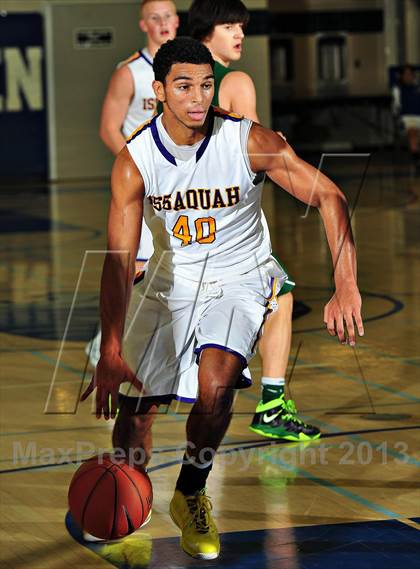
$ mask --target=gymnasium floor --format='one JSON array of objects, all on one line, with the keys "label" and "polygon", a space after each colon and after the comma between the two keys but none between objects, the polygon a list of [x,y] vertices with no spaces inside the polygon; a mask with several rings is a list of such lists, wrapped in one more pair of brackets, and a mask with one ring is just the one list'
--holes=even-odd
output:
[{"label": "gymnasium floor", "polygon": [[233,420],[218,457],[208,487],[222,539],[222,555],[214,562],[198,562],[185,555],[178,546],[178,532],[167,513],[182,454],[186,406],[173,406],[156,421],[154,431],[155,452],[150,469],[155,494],[152,521],[144,530],[116,545],[87,548],[77,542],[78,533],[66,516],[67,487],[79,461],[110,446],[111,422],[97,421],[91,413],[90,404],[76,405],[82,377],[87,376],[84,346],[96,327],[98,281],[103,254],[84,252],[104,249],[107,190],[105,182],[64,184],[45,188],[26,185],[2,188],[1,210],[1,373],[1,566],[7,568],[102,568],[111,567],[167,569],[202,567],[273,569],[378,569],[420,568],[419,409],[420,239],[420,179],[408,175],[407,167],[396,167],[393,155],[326,157],[322,168],[341,184],[352,208],[366,333],[354,349],[341,346],[323,330],[322,309],[330,294],[331,266],[322,227],[317,211],[308,212],[283,192],[267,184],[263,205],[271,227],[273,244],[298,284],[295,297],[304,309],[295,321],[288,389],[305,419],[319,425],[325,436],[311,444],[276,444],[255,436],[247,429],[259,394],[260,358],[253,359],[254,387],[238,395]]}]

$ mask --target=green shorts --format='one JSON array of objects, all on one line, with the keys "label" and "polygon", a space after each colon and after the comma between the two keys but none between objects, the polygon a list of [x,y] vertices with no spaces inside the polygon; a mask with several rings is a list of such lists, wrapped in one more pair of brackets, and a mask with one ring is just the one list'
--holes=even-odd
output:
[{"label": "green shorts", "polygon": [[293,281],[284,265],[281,263],[277,255],[273,253],[272,254],[272,255],[283,270],[288,276],[281,289],[280,290],[279,294],[276,296],[281,296],[286,294],[290,292],[294,289],[295,285],[295,282]]}]

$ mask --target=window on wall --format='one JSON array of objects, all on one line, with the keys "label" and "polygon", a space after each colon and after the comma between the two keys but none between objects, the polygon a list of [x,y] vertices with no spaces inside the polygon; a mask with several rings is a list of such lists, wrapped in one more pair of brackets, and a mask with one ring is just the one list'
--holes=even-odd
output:
[{"label": "window on wall", "polygon": [[347,77],[346,44],[346,37],[343,35],[323,35],[318,40],[318,80],[328,83],[335,83],[344,81]]},{"label": "window on wall", "polygon": [[273,81],[280,82],[288,82],[292,81],[294,77],[293,62],[293,44],[291,38],[271,39],[271,77]]}]

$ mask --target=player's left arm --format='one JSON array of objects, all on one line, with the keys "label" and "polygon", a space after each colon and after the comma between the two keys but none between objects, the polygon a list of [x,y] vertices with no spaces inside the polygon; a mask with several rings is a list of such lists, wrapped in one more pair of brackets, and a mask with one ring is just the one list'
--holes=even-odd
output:
[{"label": "player's left arm", "polygon": [[256,109],[257,100],[255,86],[250,76],[242,71],[232,71],[223,78],[219,90],[219,101],[221,108],[226,109],[249,119],[255,122],[259,122]]},{"label": "player's left arm", "polygon": [[[247,118],[257,123],[260,123],[257,113],[257,96],[255,86],[251,77],[246,73],[239,71],[234,71],[225,76],[221,83],[219,91],[219,103],[222,109],[225,109]],[[281,131],[276,132],[286,140],[286,138]]]},{"label": "player's left arm", "polygon": [[324,321],[330,334],[337,335],[342,344],[346,342],[345,331],[346,326],[350,345],[355,343],[355,321],[359,336],[364,334],[361,312],[361,299],[357,284],[357,271],[356,254],[346,198],[334,182],[318,170],[299,158],[287,142],[271,130],[255,124],[251,128],[248,144],[248,150],[251,166],[254,172],[265,171],[271,180],[302,202],[318,208],[323,221],[334,267],[335,293],[326,306],[324,312]]}]

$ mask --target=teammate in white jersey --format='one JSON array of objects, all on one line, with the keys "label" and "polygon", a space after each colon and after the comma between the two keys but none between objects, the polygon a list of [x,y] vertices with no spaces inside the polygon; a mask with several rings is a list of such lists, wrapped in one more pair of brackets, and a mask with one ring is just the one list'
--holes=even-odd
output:
[{"label": "teammate in white jersey", "polygon": [[[106,146],[116,155],[125,145],[126,138],[142,123],[152,117],[156,109],[156,98],[152,87],[152,83],[154,79],[153,62],[154,55],[162,44],[175,37],[179,22],[174,2],[170,0],[142,0],[140,7],[140,16],[139,27],[147,36],[147,46],[134,54],[124,62],[120,63],[111,78],[102,108],[100,128],[100,136]],[[147,261],[153,253],[153,244],[151,235],[146,224],[144,224],[140,246],[137,257],[136,274],[143,270]]]},{"label": "teammate in white jersey", "polygon": [[[164,367],[153,354],[157,353],[170,363],[175,355],[182,367],[194,352],[199,359],[197,399],[187,420],[187,450],[170,507],[171,517],[182,531],[181,546],[191,556],[211,560],[219,555],[220,544],[205,487],[215,453],[229,425],[235,385],[254,348],[266,309],[270,286],[270,249],[261,221],[260,202],[261,178],[264,172],[277,184],[302,201],[318,208],[323,220],[333,262],[336,291],[324,310],[324,320],[330,333],[345,342],[347,332],[350,344],[355,344],[355,325],[362,336],[361,300],[356,281],[356,258],[345,197],[332,181],[299,158],[281,137],[259,125],[215,112],[210,106],[214,90],[213,60],[206,47],[192,39],[179,38],[162,45],[154,60],[154,91],[164,107],[160,128],[157,120],[151,121],[138,131],[116,159],[112,174],[112,195],[108,225],[108,254],[105,259],[101,287],[101,318],[103,333],[100,360],[93,380],[82,396],[84,401],[96,387],[96,417],[116,417],[119,386],[127,382],[144,393],[134,406],[129,402],[135,398],[123,397],[113,434],[113,444],[131,455],[136,447],[145,460],[136,467],[144,467],[150,454],[150,429],[158,407],[163,400],[156,370]],[[156,252],[145,280],[140,286],[145,310],[138,313],[150,335],[138,338],[146,355],[143,365],[143,376],[138,377],[123,358],[123,332],[129,333],[134,320],[125,322],[131,292],[145,196],[152,229],[160,236],[159,249],[164,257],[161,264]],[[190,312],[191,324],[185,327],[185,310]],[[246,138],[246,154],[241,154],[242,137]],[[149,156],[142,155],[143,148],[152,150]],[[178,335],[178,323],[185,336]],[[240,239],[238,222],[243,230]],[[138,307],[138,298],[131,301]]]},{"label": "teammate in white jersey", "polygon": [[[170,0],[143,0],[140,5],[140,16],[139,27],[147,36],[147,44],[145,48],[136,52],[125,61],[120,63],[111,78],[102,108],[100,127],[100,137],[105,144],[116,156],[125,145],[126,138],[140,125],[154,115],[156,108],[156,99],[152,84],[154,79],[153,64],[153,58],[156,52],[163,43],[175,37],[179,22],[174,2]],[[146,268],[148,259],[153,255],[153,239],[147,224],[143,222],[140,244],[136,259],[136,275],[138,279]],[[91,364],[95,368],[100,356],[101,333],[99,330],[94,339],[88,343],[85,350]]]},{"label": "teammate in white jersey", "polygon": [[140,17],[139,26],[141,30],[147,34],[147,47],[135,53],[128,59],[120,64],[112,75],[104,101],[102,110],[100,126],[100,136],[105,145],[116,155],[125,145],[125,139],[141,124],[153,116],[156,108],[156,100],[152,85],[154,79],[153,66],[154,55],[162,44],[175,37],[179,22],[174,2],[170,0],[142,0],[140,7]]}]

